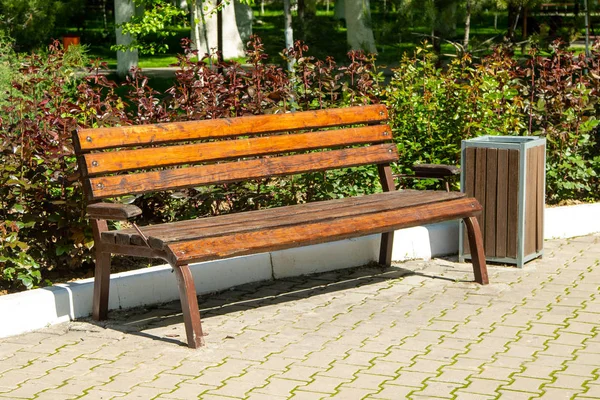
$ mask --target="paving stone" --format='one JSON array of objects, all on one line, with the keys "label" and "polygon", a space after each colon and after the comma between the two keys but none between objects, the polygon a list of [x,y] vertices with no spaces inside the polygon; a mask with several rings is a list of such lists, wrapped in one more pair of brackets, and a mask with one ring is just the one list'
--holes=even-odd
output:
[{"label": "paving stone", "polygon": [[492,400],[498,397],[494,396],[490,396],[486,395],[467,392],[461,389],[458,390],[454,393],[457,399],[466,400]]},{"label": "paving stone", "polygon": [[[376,393],[371,390],[366,389],[352,388],[346,388],[343,384],[335,394],[331,396],[331,398],[341,400],[360,400],[369,398]],[[312,400],[312,399],[307,397],[308,400]]]},{"label": "paving stone", "polygon": [[575,352],[582,347],[576,346],[568,345],[552,342],[552,341],[547,342],[547,348],[540,354],[566,358],[571,358],[575,357]]},{"label": "paving stone", "polygon": [[370,395],[366,398],[371,398],[391,400],[405,399],[408,398],[408,395],[418,389],[411,386],[407,386],[391,384],[382,384],[382,390],[375,394]]},{"label": "paving stone", "polygon": [[469,380],[469,384],[460,389],[466,392],[484,395],[493,396],[497,396],[497,390],[501,387],[506,384],[506,381],[486,379],[482,379],[473,377],[468,379]]},{"label": "paving stone", "polygon": [[552,366],[544,365],[535,361],[525,364],[525,368],[520,372],[516,372],[514,376],[519,376],[531,378],[546,379],[551,379],[552,374],[557,371],[560,367],[560,365],[554,365]]},{"label": "paving stone", "polygon": [[[289,366],[287,371],[282,374],[275,375],[276,377],[284,379],[289,379],[302,381],[309,382],[313,379],[312,377],[317,374],[328,376],[335,376],[333,375],[325,375],[325,370],[321,368],[303,366],[301,365],[293,364]],[[350,368],[353,370],[356,368]]]},{"label": "paving stone", "polygon": [[268,380],[269,383],[266,386],[252,390],[249,394],[260,393],[269,395],[289,397],[293,390],[301,387],[305,390],[306,382],[291,380],[276,378],[278,377],[273,377]]},{"label": "paving stone", "polygon": [[588,390],[584,391],[580,393],[581,396],[585,396],[586,398],[590,398],[599,399],[600,397],[600,384],[589,384],[588,386]]},{"label": "paving stone", "polygon": [[161,394],[162,397],[172,399],[193,399],[197,398],[202,394],[212,390],[216,389],[216,386],[212,385],[191,384],[184,382],[179,384],[169,393],[165,393]]},{"label": "paving stone", "polygon": [[365,373],[359,372],[355,374],[355,379],[348,383],[343,383],[342,387],[358,388],[374,390],[376,392],[380,390],[383,383],[392,380],[389,376],[380,375],[376,375]]},{"label": "paving stone", "polygon": [[561,372],[566,375],[580,376],[591,377],[595,376],[594,372],[599,372],[597,371],[600,367],[600,365],[585,365],[577,363],[577,357],[575,359],[564,364],[566,368]]},{"label": "paving stone", "polygon": [[487,365],[483,365],[481,368],[481,372],[477,374],[473,374],[473,377],[484,379],[499,380],[510,381],[512,375],[515,374],[515,369],[509,368],[498,367]]},{"label": "paving stone", "polygon": [[315,376],[313,381],[312,381],[307,385],[301,388],[302,390],[309,391],[313,391],[323,393],[327,393],[334,394],[342,384],[351,382],[349,380],[340,378],[321,376]]},{"label": "paving stone", "polygon": [[515,376],[513,381],[510,384],[502,385],[502,389],[514,391],[525,392],[540,394],[542,393],[541,387],[551,381],[549,380],[534,378],[519,376]]},{"label": "paving stone", "polygon": [[[584,391],[586,389],[585,385],[590,381],[594,381],[588,376],[580,376],[568,375],[558,372],[554,374],[555,380],[547,385],[548,387],[552,387],[564,389],[575,389],[580,391]],[[600,369],[600,360],[598,365]]]},{"label": "paving stone", "polygon": [[576,395],[581,393],[580,391],[571,389],[565,389],[559,388],[549,387],[545,388],[541,398],[546,398],[554,400],[569,400],[575,398]]},{"label": "paving stone", "polygon": [[454,398],[453,392],[457,389],[462,387],[465,385],[458,383],[442,382],[434,380],[427,380],[424,388],[411,394],[411,397],[416,396],[421,396],[429,398]]},{"label": "paving stone", "polygon": [[475,371],[480,371],[482,366],[487,363],[485,360],[470,358],[468,354],[464,355],[460,355],[455,358],[455,362],[450,366],[453,368],[470,370]]},{"label": "paving stone", "polygon": [[401,369],[398,374],[393,380],[389,380],[387,383],[402,386],[408,386],[418,388],[424,387],[426,379],[432,376],[432,374],[424,372],[406,371],[408,370]]},{"label": "paving stone", "polygon": [[436,375],[439,370],[444,366],[452,365],[451,363],[442,361],[437,361],[425,359],[419,356],[414,359],[414,363],[407,367],[403,367],[403,370],[412,371],[431,373],[431,374]]},{"label": "paving stone", "polygon": [[[346,364],[339,361],[335,361],[329,369],[325,370],[321,369],[320,368],[316,375],[331,377],[340,378],[349,380],[353,380],[355,377],[354,375],[360,370],[354,365]],[[392,364],[396,369],[399,367],[395,364]]]},{"label": "paving stone", "polygon": [[504,398],[514,400],[531,400],[537,398],[539,398],[539,396],[540,395],[528,392],[513,391],[509,390],[501,389],[499,391],[498,389],[499,397],[500,398]]},{"label": "paving stone", "polygon": [[53,391],[44,391],[46,392],[38,393],[35,398],[37,400],[71,400],[76,398],[74,395],[66,394]]},{"label": "paving stone", "polygon": [[292,397],[288,397],[289,399],[300,400],[327,399],[332,398],[332,395],[331,395],[327,393],[320,393],[300,390],[298,389],[299,390],[294,390],[291,396]]},{"label": "paving stone", "polygon": [[466,384],[468,383],[467,379],[474,374],[473,370],[456,369],[458,368],[450,367],[443,367],[440,374],[435,378],[436,381],[445,382]]}]

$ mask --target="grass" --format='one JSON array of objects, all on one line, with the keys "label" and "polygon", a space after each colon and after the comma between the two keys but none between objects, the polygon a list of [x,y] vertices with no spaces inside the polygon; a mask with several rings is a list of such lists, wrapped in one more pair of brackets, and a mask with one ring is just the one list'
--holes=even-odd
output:
[{"label": "grass", "polygon": [[[373,29],[378,51],[378,60],[381,65],[396,66],[405,53],[412,54],[422,41],[427,39],[430,28],[423,25],[407,26],[405,18],[395,13],[384,13],[374,10],[372,14]],[[303,40],[310,48],[309,55],[322,59],[331,55],[340,63],[344,63],[347,58],[346,29],[343,22],[335,19],[332,6],[329,12],[319,8],[314,19],[302,21],[294,14],[293,19],[294,38]],[[268,6],[262,16],[255,5],[253,31],[261,37],[265,46],[266,53],[270,55],[268,62],[285,65],[279,54],[285,46],[283,30],[283,14],[281,9]],[[489,48],[489,40],[497,43],[501,42],[507,25],[506,13],[498,15],[498,29],[494,29],[494,14],[489,11],[472,17],[470,44],[476,55],[484,54]],[[86,28],[82,33],[82,42],[88,44],[90,57],[100,58],[107,62],[110,68],[116,68],[116,56],[108,44],[114,43],[114,26],[110,26],[105,31],[98,20],[86,21]],[[166,40],[170,53],[155,55],[140,55],[139,64],[141,68],[155,68],[166,67],[177,62],[176,56],[180,49],[180,40],[189,36],[190,28],[172,29],[174,35]],[[448,42],[443,42],[441,51],[443,58],[456,54],[456,48]],[[459,22],[454,37],[449,39],[457,43],[462,43],[465,28]],[[539,16],[537,23],[555,24],[552,16]],[[521,49],[516,49],[516,57],[523,56]]]}]

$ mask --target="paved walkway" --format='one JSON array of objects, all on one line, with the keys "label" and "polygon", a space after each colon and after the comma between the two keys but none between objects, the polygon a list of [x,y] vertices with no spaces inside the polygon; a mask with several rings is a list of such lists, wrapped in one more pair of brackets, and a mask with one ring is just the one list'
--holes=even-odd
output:
[{"label": "paved walkway", "polygon": [[112,399],[277,399],[281,398],[306,399],[334,398],[343,399],[423,399],[446,398],[469,399],[543,399],[600,398],[600,234],[580,238],[546,242],[546,256],[521,270],[509,267],[489,267],[492,284],[484,288],[469,282],[473,275],[468,265],[442,260],[404,263],[387,270],[367,268],[247,285],[202,300],[207,346],[195,352],[179,344],[185,336],[177,302],[150,309],[114,312],[106,327],[87,322],[67,323],[21,336],[0,340],[0,399]]}]

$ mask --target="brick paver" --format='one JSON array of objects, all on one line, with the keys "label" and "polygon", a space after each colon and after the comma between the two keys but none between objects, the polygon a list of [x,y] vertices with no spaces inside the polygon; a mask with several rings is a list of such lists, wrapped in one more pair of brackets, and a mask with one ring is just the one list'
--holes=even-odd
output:
[{"label": "brick paver", "polygon": [[473,283],[471,265],[442,260],[407,262],[385,270],[368,267],[241,286],[200,300],[207,346],[194,352],[180,343],[186,337],[177,303],[110,313],[110,321],[101,324],[89,321],[67,323],[19,336],[0,340],[0,399],[279,399],[405,399],[587,399],[600,398],[600,235],[545,242],[546,256],[523,267],[489,266],[491,285],[483,287]]}]

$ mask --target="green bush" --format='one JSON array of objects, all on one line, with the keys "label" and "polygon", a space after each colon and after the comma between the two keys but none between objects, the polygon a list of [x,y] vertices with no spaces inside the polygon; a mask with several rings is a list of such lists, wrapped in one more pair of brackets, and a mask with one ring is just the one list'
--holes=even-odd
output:
[{"label": "green bush", "polygon": [[[597,114],[600,85],[600,58],[597,52],[588,60],[556,49],[549,59],[534,55],[522,64],[501,48],[477,63],[466,55],[441,68],[427,46],[418,50],[414,57],[403,58],[389,85],[384,89],[373,58],[351,51],[347,65],[339,65],[331,58],[316,60],[307,53],[307,47],[300,42],[282,54],[298,61],[293,72],[263,62],[267,57],[260,39],[254,37],[249,44],[248,68],[234,62],[209,69],[207,58],[195,61],[194,53],[186,46],[172,87],[159,94],[138,69],[118,84],[97,73],[100,65],[92,65],[84,75],[81,70],[84,54],[64,52],[56,42],[46,54],[33,54],[18,60],[8,53],[0,57],[0,82],[3,86],[4,101],[0,103],[0,287],[35,287],[43,284],[49,270],[77,269],[89,265],[93,242],[85,213],[81,187],[75,178],[76,164],[71,146],[71,132],[78,127],[94,127],[205,119],[336,107],[384,101],[390,108],[391,122],[401,155],[397,170],[406,173],[414,163],[459,163],[461,140],[484,134],[521,135],[541,135],[547,138],[547,202],[599,200],[600,151]],[[379,190],[378,173],[373,167],[360,167],[345,171],[331,171],[297,176],[126,197],[114,201],[131,202],[143,208],[140,224],[168,221],[369,193]]]},{"label": "green bush", "polygon": [[[553,204],[572,201],[592,201],[600,199],[600,188],[598,178],[600,155],[596,115],[599,110],[597,99],[600,89],[600,58],[596,52],[589,61],[562,50],[555,44],[552,56],[547,58],[534,55],[524,63],[517,62],[508,51],[500,48],[476,64],[467,54],[443,68],[437,65],[437,60],[427,46],[418,50],[414,57],[403,58],[384,94],[384,101],[390,108],[393,128],[401,156],[398,171],[405,173],[416,163],[459,164],[461,140],[483,135],[538,135],[547,138],[547,202]],[[428,183],[418,182],[419,188]]]},{"label": "green bush", "polygon": [[[21,59],[5,103],[0,108],[0,286],[31,287],[41,285],[48,271],[75,269],[89,264],[93,243],[85,212],[81,185],[74,179],[76,164],[71,145],[71,132],[78,127],[94,127],[192,120],[280,112],[367,103],[376,100],[371,94],[377,86],[371,59],[359,53],[351,52],[348,66],[340,67],[331,59],[320,61],[306,55],[307,47],[298,42],[287,56],[299,60],[293,72],[264,63],[265,56],[261,41],[255,37],[249,45],[248,61],[252,66],[248,70],[235,63],[224,63],[221,71],[208,67],[206,59],[192,61],[189,46],[179,60],[179,68],[173,86],[164,93],[155,91],[140,70],[133,70],[130,77],[118,84],[97,73],[98,65],[92,66],[86,74],[80,72],[81,55],[63,51],[59,44],[53,44],[47,54],[33,54]],[[335,171],[310,175],[176,191],[168,193],[153,193],[114,200],[135,203],[145,211],[139,223],[161,222],[342,196],[347,191],[362,193],[376,191],[377,172],[364,166],[345,176]]]}]

